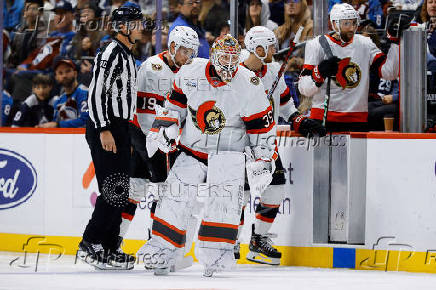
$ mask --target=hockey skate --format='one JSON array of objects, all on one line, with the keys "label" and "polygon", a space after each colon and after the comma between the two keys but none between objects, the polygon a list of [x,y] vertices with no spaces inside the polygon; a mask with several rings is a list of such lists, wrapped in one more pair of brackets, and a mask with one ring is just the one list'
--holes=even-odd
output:
[{"label": "hockey skate", "polygon": [[255,234],[254,229],[254,225],[253,225],[251,238],[250,242],[249,247],[250,252],[247,254],[246,259],[253,262],[263,264],[276,265],[280,265],[281,254],[276,248],[272,247],[272,243],[271,238],[276,237],[276,234],[269,234],[263,235]]},{"label": "hockey skate", "polygon": [[209,248],[200,248],[196,250],[196,255],[199,259],[200,263],[204,265],[204,270],[203,277],[212,277],[214,273],[233,269],[236,263],[234,257],[233,249],[227,249],[221,248],[223,249]]},{"label": "hockey skate", "polygon": [[155,238],[153,238],[149,240],[148,239],[147,243],[138,250],[137,255],[139,257],[144,261],[144,267],[148,270],[153,270],[155,275],[166,275],[170,273],[171,267],[175,265],[176,255],[176,249],[171,249],[166,247]]},{"label": "hockey skate", "polygon": [[88,264],[99,270],[105,270],[113,268],[107,265],[107,254],[101,244],[90,243],[84,240],[82,240],[79,245],[79,248],[76,255],[83,261]]},{"label": "hockey skate", "polygon": [[130,270],[134,268],[134,264],[136,259],[134,256],[124,253],[124,252],[121,248],[122,241],[122,237],[119,237],[119,239],[118,248],[114,251],[108,251],[107,264],[115,268],[117,268],[121,270]]}]

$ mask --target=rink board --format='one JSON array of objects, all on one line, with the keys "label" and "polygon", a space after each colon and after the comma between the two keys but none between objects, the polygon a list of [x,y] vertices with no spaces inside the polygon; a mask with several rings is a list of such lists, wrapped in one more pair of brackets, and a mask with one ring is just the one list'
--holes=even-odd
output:
[{"label": "rink board", "polygon": [[[283,253],[282,265],[368,269],[389,271],[436,272],[436,221],[434,217],[434,205],[436,200],[436,140],[432,135],[420,134],[380,134],[371,133],[351,135],[351,141],[365,143],[366,150],[366,187],[365,241],[363,245],[313,244],[313,148],[304,138],[284,137],[279,141],[279,151],[284,164],[286,180],[286,195],[279,209],[279,213],[271,231],[279,235],[274,241]],[[3,162],[1,152],[12,152],[5,166],[0,168],[0,198],[0,251],[54,252],[61,251],[65,254],[74,254],[81,235],[91,214],[98,191],[88,146],[83,135],[83,129],[44,129],[36,131],[23,129],[0,129],[0,166]],[[133,253],[141,246],[146,237],[145,228],[150,222],[149,215],[152,197],[147,195],[141,202],[128,234],[124,250]],[[260,199],[253,196],[250,200],[245,213],[245,226],[241,236],[242,243],[241,256],[245,255],[255,208]],[[31,188],[33,184],[36,189],[30,193],[22,192],[21,188]],[[11,189],[12,184],[19,189],[14,197]],[[19,175],[33,170],[25,168],[33,168],[35,175]],[[9,179],[9,188],[3,185]],[[14,182],[16,171],[21,170]]]}]

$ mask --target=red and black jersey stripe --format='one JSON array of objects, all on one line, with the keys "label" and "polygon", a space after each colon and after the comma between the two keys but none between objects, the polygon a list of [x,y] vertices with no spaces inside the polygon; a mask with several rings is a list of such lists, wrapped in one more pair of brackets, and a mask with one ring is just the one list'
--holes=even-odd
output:
[{"label": "red and black jersey stripe", "polygon": [[286,87],[286,89],[280,96],[280,105],[284,105],[289,102],[289,101],[291,98],[290,90],[289,87]]},{"label": "red and black jersey stripe", "polygon": [[235,244],[237,236],[238,230],[238,225],[229,224],[221,223],[207,222],[203,220],[200,227],[198,235],[198,239],[201,241],[218,242],[223,242],[233,244]]},{"label": "red and black jersey stripe", "polygon": [[242,117],[243,122],[244,121],[246,128],[246,132],[249,134],[257,134],[266,133],[268,132],[274,127],[275,123],[273,116],[272,108],[270,105],[267,109],[261,112],[252,115],[248,117]]},{"label": "red and black jersey stripe", "polygon": [[186,232],[185,230],[181,230],[174,226],[159,218],[155,216],[154,216],[153,220],[152,233],[154,235],[159,236],[176,247],[181,248],[185,246],[186,238]]},{"label": "red and black jersey stripe", "polygon": [[174,82],[173,86],[173,90],[171,92],[167,97],[168,101],[174,105],[178,106],[182,108],[187,108],[187,98],[185,94],[183,92],[181,88],[177,87],[176,83]]},{"label": "red and black jersey stripe", "polygon": [[375,56],[373,61],[370,67],[370,71],[372,72],[376,72],[380,78],[382,78],[382,74],[381,70],[387,59],[387,57],[384,53],[380,53]]},{"label": "red and black jersey stripe", "polygon": [[142,113],[155,114],[154,105],[156,104],[162,106],[163,106],[165,98],[163,96],[156,94],[144,92],[139,91],[137,94],[137,113]]}]

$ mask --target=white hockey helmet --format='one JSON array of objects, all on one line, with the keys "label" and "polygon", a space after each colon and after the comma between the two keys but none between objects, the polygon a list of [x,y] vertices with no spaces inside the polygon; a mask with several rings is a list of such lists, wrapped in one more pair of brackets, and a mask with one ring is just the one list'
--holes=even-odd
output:
[{"label": "white hockey helmet", "polygon": [[[275,34],[269,29],[263,26],[253,26],[247,33],[245,37],[244,41],[246,48],[250,53],[254,53],[262,62],[264,65],[264,59],[267,57],[268,49],[271,45],[277,46],[277,40]],[[256,52],[256,48],[260,46],[263,47],[265,52],[265,56],[261,57]]]},{"label": "white hockey helmet", "polygon": [[[198,48],[200,44],[199,41],[198,34],[191,28],[187,26],[176,26],[170,33],[168,39],[168,51],[172,61],[177,65],[175,58],[177,51],[180,47],[184,47],[189,49],[193,49],[194,53],[192,54],[191,59],[196,57],[198,52]],[[174,55],[171,51],[170,47],[173,42],[175,43]]]},{"label": "white hockey helmet", "polygon": [[[340,34],[340,21],[343,20],[352,20],[356,19],[357,23],[356,31],[359,25],[360,17],[357,11],[349,4],[345,3],[341,3],[339,4],[335,4],[332,8],[330,14],[330,20],[332,24],[333,29]],[[336,30],[334,25],[334,24],[336,24]]]},{"label": "white hockey helmet", "polygon": [[241,48],[237,40],[229,34],[222,36],[217,38],[213,44],[210,50],[210,63],[214,66],[215,70],[224,82],[230,82],[234,76],[238,68],[241,51]]}]

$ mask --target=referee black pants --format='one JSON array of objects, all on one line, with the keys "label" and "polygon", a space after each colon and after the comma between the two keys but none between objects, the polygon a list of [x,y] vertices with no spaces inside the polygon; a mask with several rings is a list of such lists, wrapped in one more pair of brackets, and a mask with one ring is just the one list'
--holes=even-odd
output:
[{"label": "referee black pants", "polygon": [[111,120],[111,132],[117,148],[117,153],[110,152],[103,150],[100,140],[100,134],[95,128],[94,123],[89,119],[86,129],[86,139],[89,145],[94,166],[100,194],[97,198],[93,214],[87,226],[83,235],[83,239],[92,243],[101,243],[105,249],[110,249],[115,250],[118,246],[118,239],[121,220],[121,214],[124,207],[127,203],[129,192],[129,169],[131,153],[129,131],[129,121],[121,119]]}]

